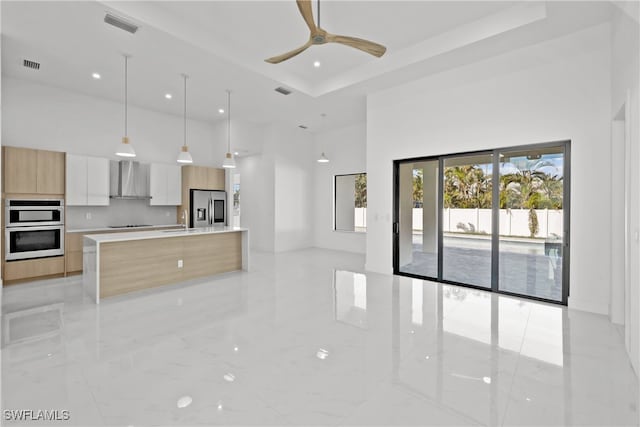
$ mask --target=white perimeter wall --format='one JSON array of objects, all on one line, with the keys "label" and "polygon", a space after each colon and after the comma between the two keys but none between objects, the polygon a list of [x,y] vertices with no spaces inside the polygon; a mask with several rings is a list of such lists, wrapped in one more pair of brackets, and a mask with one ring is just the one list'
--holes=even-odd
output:
[{"label": "white perimeter wall", "polygon": [[571,287],[569,306],[600,313],[607,313],[609,296],[610,259],[601,255],[610,251],[611,212],[606,199],[611,187],[610,174],[610,28],[606,24],[551,41],[518,50],[369,96],[367,102],[367,127],[368,223],[366,269],[389,274],[392,270],[392,160],[399,159],[570,139],[572,143],[572,182],[571,207],[573,212],[589,212],[588,216],[572,214],[571,255]]},{"label": "white perimeter wall", "polygon": [[[333,231],[334,187],[333,179],[335,175],[359,173],[366,172],[366,124],[358,124],[334,130],[316,134],[314,140],[314,163],[312,167],[315,173],[315,179],[313,197],[314,214],[313,221],[314,246],[324,248],[365,254],[367,233]],[[330,163],[318,163],[315,161],[323,151],[330,160]]]}]

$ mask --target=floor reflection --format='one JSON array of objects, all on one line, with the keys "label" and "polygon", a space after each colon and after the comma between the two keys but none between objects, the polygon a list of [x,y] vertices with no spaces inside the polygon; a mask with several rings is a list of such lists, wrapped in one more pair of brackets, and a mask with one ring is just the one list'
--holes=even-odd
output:
[{"label": "floor reflection", "polygon": [[364,258],[357,255],[315,249],[278,254],[252,253],[253,270],[106,300],[98,307],[84,296],[76,278],[3,289],[3,409],[48,408],[70,409],[73,425],[391,425],[579,425],[637,425],[638,382],[627,358],[619,331],[604,317],[482,291],[402,277],[363,272]]},{"label": "floor reflection", "polygon": [[367,284],[365,274],[339,270],[334,270],[334,277],[335,305],[335,319],[353,326],[366,329],[367,325]]}]

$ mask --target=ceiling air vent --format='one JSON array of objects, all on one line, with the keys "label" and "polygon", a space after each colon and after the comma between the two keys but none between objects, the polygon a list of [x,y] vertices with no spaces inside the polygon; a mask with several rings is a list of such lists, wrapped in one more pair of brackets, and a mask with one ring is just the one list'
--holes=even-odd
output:
[{"label": "ceiling air vent", "polygon": [[122,18],[115,16],[107,12],[104,18],[104,22],[126,31],[132,34],[136,33],[139,27],[127,21]]},{"label": "ceiling air vent", "polygon": [[39,70],[40,66],[40,63],[33,61],[25,59],[23,61],[23,66],[24,66],[31,69],[38,70]]},{"label": "ceiling air vent", "polygon": [[308,129],[308,127],[304,125],[299,125],[298,127],[302,129]]},{"label": "ceiling air vent", "polygon": [[277,87],[275,90],[275,91],[284,95],[287,95],[291,94],[291,90],[287,89],[283,87]]}]

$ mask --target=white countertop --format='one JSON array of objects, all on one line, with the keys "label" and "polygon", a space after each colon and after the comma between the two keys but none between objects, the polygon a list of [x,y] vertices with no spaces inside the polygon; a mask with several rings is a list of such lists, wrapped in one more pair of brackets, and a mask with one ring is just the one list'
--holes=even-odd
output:
[{"label": "white countertop", "polygon": [[212,227],[195,228],[175,230],[161,230],[143,231],[102,234],[96,234],[86,235],[85,239],[93,240],[97,243],[123,241],[151,239],[157,238],[178,237],[182,237],[203,234],[211,234],[235,232],[245,232],[249,229],[239,227],[221,226]]},{"label": "white countertop", "polygon": [[72,233],[105,231],[122,230],[129,230],[133,232],[138,230],[143,231],[152,228],[161,228],[178,227],[182,227],[182,224],[164,224],[160,225],[152,225],[140,227],[98,227],[94,228],[74,229],[66,229],[66,233]]}]

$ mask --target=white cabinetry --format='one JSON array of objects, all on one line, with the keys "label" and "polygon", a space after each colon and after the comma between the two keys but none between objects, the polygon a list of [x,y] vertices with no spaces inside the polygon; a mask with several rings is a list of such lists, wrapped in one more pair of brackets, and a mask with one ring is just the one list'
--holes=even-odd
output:
[{"label": "white cabinetry", "polygon": [[66,154],[66,202],[67,206],[104,206],[109,205],[109,160],[105,158],[90,157],[70,154]]},{"label": "white cabinetry", "polygon": [[151,199],[150,200],[150,205],[163,206],[177,206],[181,204],[181,167],[176,165],[156,164],[151,164],[149,177],[150,181],[149,186]]}]

